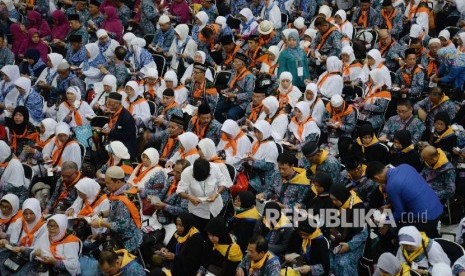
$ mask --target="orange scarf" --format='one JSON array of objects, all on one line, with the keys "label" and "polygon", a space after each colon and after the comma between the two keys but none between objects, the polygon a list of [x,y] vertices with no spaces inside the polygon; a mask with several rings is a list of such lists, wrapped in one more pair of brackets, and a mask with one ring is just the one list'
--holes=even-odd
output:
[{"label": "orange scarf", "polygon": [[142,97],[138,96],[134,102],[130,102],[129,99],[126,99],[126,100],[129,105],[128,110],[132,115],[133,113],[134,107],[139,104],[144,103],[142,102],[147,101]]},{"label": "orange scarf", "polygon": [[178,106],[176,102],[177,101],[173,101],[172,103],[167,106],[163,109],[163,115],[166,115],[169,110]]},{"label": "orange scarf", "polygon": [[229,87],[229,89],[231,89],[235,86],[236,82],[237,82],[243,79],[247,75],[251,72],[246,69],[248,68],[243,68],[241,72],[236,72],[235,76],[234,77],[231,81]]},{"label": "orange scarf", "polygon": [[241,130],[240,131],[237,136],[233,139],[229,139],[225,133],[222,134],[220,139],[227,142],[224,147],[224,150],[226,150],[231,147],[232,149],[233,155],[235,156],[237,152],[237,140],[246,134]]},{"label": "orange scarf", "polygon": [[348,65],[344,63],[343,66],[343,76],[350,76],[350,69],[355,68],[362,68],[362,66],[359,62]]},{"label": "orange scarf", "polygon": [[136,168],[136,174],[134,180],[133,178],[133,183],[136,184],[138,184],[144,177],[147,173],[156,167],[156,166],[149,168],[143,171],[142,170],[142,164],[139,164]]},{"label": "orange scarf", "polygon": [[[73,113],[74,115],[75,122],[77,126],[82,126],[82,124],[83,124],[81,115],[78,110],[79,109],[75,109]],[[72,106],[66,101],[65,102],[65,107],[69,109],[70,111],[72,110]],[[81,103],[79,106],[80,107]]]},{"label": "orange scarf", "polygon": [[194,133],[200,138],[198,139],[203,139],[205,136],[206,130],[207,132],[208,125],[206,125],[201,128],[200,125],[200,121],[198,117],[199,116],[195,116],[191,118],[194,129]]},{"label": "orange scarf", "polygon": [[[140,229],[142,225],[139,211],[135,205],[132,201],[130,201],[128,197],[124,195],[117,195],[111,194],[109,198],[110,201],[115,201],[117,200],[122,202],[127,208],[135,224]],[[138,191],[136,187],[133,187],[124,193],[133,194],[137,194]]]},{"label": "orange scarf", "polygon": [[438,75],[438,61],[436,61],[428,52],[428,59],[427,72],[427,76],[428,78],[432,76],[433,74]]},{"label": "orange scarf", "polygon": [[122,111],[123,107],[121,106],[116,112],[111,115],[110,119],[109,124],[108,123],[110,129],[113,129],[114,125],[115,126],[120,114]]},{"label": "orange scarf", "polygon": [[51,245],[50,248],[51,252],[55,259],[59,260],[63,260],[63,258],[58,256],[56,250],[57,250],[57,246],[61,244],[71,243],[74,242],[79,243],[80,241],[77,237],[71,234],[72,235],[65,236],[62,240],[58,241],[51,241]]},{"label": "orange scarf", "polygon": [[184,159],[188,157],[189,156],[196,154],[198,154],[198,152],[197,148],[194,147],[194,148],[187,152],[183,152],[185,151],[180,148],[179,151],[181,159]]},{"label": "orange scarf", "polygon": [[353,108],[350,105],[346,106],[346,102],[344,100],[343,107],[343,111],[339,113],[333,112],[333,109],[329,102],[326,106],[326,110],[331,114],[331,119],[341,124],[342,124],[342,118],[352,113],[353,112]]},{"label": "orange scarf", "polygon": [[72,187],[80,180],[81,176],[81,172],[79,170],[78,173],[75,179],[68,185],[65,185],[67,184],[63,182],[62,184],[64,188],[64,189],[59,196],[57,201],[54,204],[53,208],[55,208],[58,203],[59,202],[63,200],[68,196],[68,192],[71,187]]},{"label": "orange scarf", "polygon": [[262,108],[263,105],[261,104],[256,107],[254,107],[252,106],[251,114],[249,116],[249,120],[254,123],[257,121],[258,117],[261,112]]},{"label": "orange scarf", "polygon": [[391,41],[391,43],[390,43],[384,47],[382,45],[380,41],[378,44],[380,53],[383,58],[384,56],[387,51],[391,46],[394,42],[393,38]]},{"label": "orange scarf", "polygon": [[263,36],[260,36],[259,39],[259,48],[260,48],[266,44],[270,44],[269,43],[274,36],[275,35],[275,31],[272,31],[268,36],[268,38],[263,38]]},{"label": "orange scarf", "polygon": [[35,144],[39,139],[39,134],[36,132],[32,132],[34,133],[27,134],[28,130],[27,126],[23,134],[19,135],[14,132],[12,132],[11,145],[13,152],[16,152],[17,148],[17,143],[19,139],[25,139],[33,141]]},{"label": "orange scarf", "polygon": [[[51,158],[53,162],[53,164],[56,164],[57,166],[61,166],[62,162],[62,156],[61,152],[64,151],[65,145],[67,146],[77,142],[74,140],[72,140],[66,143],[67,142],[63,143],[59,142],[57,137],[56,137],[54,142],[55,144],[55,148],[53,151]],[[59,161],[58,159],[59,157]]]},{"label": "orange scarf", "polygon": [[84,201],[84,205],[80,211],[78,215],[83,216],[88,216],[92,214],[93,214],[95,208],[101,204],[104,200],[108,198],[106,194],[103,194],[96,200],[91,204],[88,203],[87,200],[82,200]]},{"label": "orange scarf", "polygon": [[300,141],[302,141],[304,137],[302,137],[304,129],[305,124],[311,121],[314,121],[311,116],[308,117],[306,121],[301,123],[297,121],[296,117],[295,116],[291,118],[291,120],[295,125],[296,123],[297,129],[297,133],[299,137],[298,137]]},{"label": "orange scarf", "polygon": [[223,63],[225,65],[229,65],[233,60],[236,53],[240,50],[240,46],[238,45],[236,45],[232,52],[230,54],[226,53],[226,58]]},{"label": "orange scarf", "polygon": [[369,103],[373,105],[377,98],[378,99],[382,98],[384,99],[391,100],[391,93],[388,91],[386,91],[374,90],[370,88],[369,92],[365,97],[363,101],[365,103]]},{"label": "orange scarf", "polygon": [[337,27],[336,26],[332,26],[324,35],[322,35],[320,43],[317,45],[316,50],[320,50],[324,45],[326,41],[329,36],[333,31],[337,30]]},{"label": "orange scarf", "polygon": [[168,158],[170,151],[171,153],[173,146],[174,148],[175,140],[178,138],[173,138],[169,137],[165,146],[162,152],[161,157],[162,158]]},{"label": "orange scarf", "polygon": [[317,86],[320,89],[326,81],[330,76],[340,74],[337,72],[326,72],[326,74],[322,77],[320,81],[318,81]]},{"label": "orange scarf", "polygon": [[0,219],[0,225],[7,225],[11,223],[13,223],[17,220],[21,218],[22,218],[22,211],[20,210],[16,213],[17,214],[9,218],[4,219]]},{"label": "orange scarf", "polygon": [[395,9],[392,10],[390,14],[387,14],[386,10],[382,10],[381,12],[381,16],[384,18],[389,31],[392,30],[393,26],[392,23],[392,19],[396,16],[397,12],[397,10]]},{"label": "orange scarf", "polygon": [[195,83],[194,86],[193,98],[196,99],[202,98],[203,95],[202,94],[204,91],[205,90],[205,93],[209,95],[216,96],[217,94],[217,89],[215,88],[209,88],[205,89],[206,84],[206,79],[205,79],[202,84]]},{"label": "orange scarf", "polygon": [[178,182],[177,180],[173,178],[173,181],[170,186],[167,192],[167,195],[170,196],[174,193],[175,193],[177,188]]},{"label": "orange scarf", "polygon": [[54,134],[52,135],[44,141],[41,141],[39,138],[38,141],[36,143],[37,146],[41,149],[43,149],[45,146],[55,135]]},{"label": "orange scarf", "polygon": [[359,26],[363,26],[363,28],[366,28],[368,24],[368,11],[361,11],[361,14],[359,18],[357,23]]},{"label": "orange scarf", "polygon": [[258,141],[258,140],[254,142],[252,146],[251,152],[252,156],[256,153],[261,145],[265,142],[268,142],[266,141]]},{"label": "orange scarf", "polygon": [[411,71],[410,73],[407,72],[404,65],[401,70],[401,71],[403,79],[407,87],[411,87],[411,83],[413,76],[414,75],[421,72],[421,70],[419,67],[415,65],[415,66]]},{"label": "orange scarf", "polygon": [[287,92],[282,94],[278,87],[278,93],[279,109],[281,109],[285,107],[289,103],[289,99],[288,95],[293,89],[293,85],[291,84]]},{"label": "orange scarf", "polygon": [[26,221],[23,218],[22,223],[22,228],[25,234],[23,238],[21,239],[20,244],[22,246],[28,247],[32,246],[32,244],[34,240],[34,235],[42,226],[45,222],[43,218],[42,216],[40,219],[34,227],[29,232]]}]

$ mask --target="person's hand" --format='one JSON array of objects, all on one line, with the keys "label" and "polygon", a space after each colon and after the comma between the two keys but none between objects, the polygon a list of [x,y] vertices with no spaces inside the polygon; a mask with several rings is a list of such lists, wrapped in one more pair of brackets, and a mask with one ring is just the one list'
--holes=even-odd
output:
[{"label": "person's hand", "polygon": [[102,134],[107,135],[110,133],[111,129],[109,128],[102,128],[101,131]]},{"label": "person's hand", "polygon": [[415,270],[418,274],[423,275],[429,275],[429,274],[428,270],[422,269],[414,269],[414,272]]},{"label": "person's hand", "polygon": [[25,251],[25,247],[21,246],[15,246],[11,248],[11,252],[12,251],[17,254],[22,253]]},{"label": "person's hand", "polygon": [[383,135],[381,136],[377,139],[381,142],[388,142],[389,141],[386,135]]},{"label": "person's hand", "polygon": [[297,267],[296,269],[299,273],[304,274],[305,274],[309,273],[311,269],[309,265],[303,265],[305,266]]},{"label": "person's hand", "polygon": [[285,261],[289,263],[296,263],[296,261],[295,257],[290,254],[286,254],[285,257]]},{"label": "person's hand", "polygon": [[165,123],[165,119],[162,117],[157,117],[153,119],[153,121],[155,124],[162,125]]},{"label": "person's hand", "polygon": [[379,233],[382,235],[386,235],[386,234],[389,229],[389,225],[384,225],[379,229]]},{"label": "person's hand", "polygon": [[34,253],[34,256],[37,257],[42,257],[42,253],[41,249],[37,249]]},{"label": "person's hand", "polygon": [[201,202],[197,197],[190,195],[188,199],[191,203],[195,206],[199,205]]},{"label": "person's hand", "polygon": [[325,63],[327,59],[327,56],[326,55],[322,55],[321,57],[320,55],[320,59],[321,63]]},{"label": "person's hand", "polygon": [[245,276],[245,274],[243,269],[239,267],[238,269],[237,267],[236,274],[235,276]]},{"label": "person's hand", "polygon": [[55,266],[57,262],[57,260],[55,258],[47,256],[46,255],[43,259],[45,260],[42,263],[49,265]]},{"label": "person's hand", "polygon": [[261,202],[263,202],[265,200],[265,196],[264,193],[261,193],[256,195],[256,199]]},{"label": "person's hand", "polygon": [[350,249],[348,243],[341,243],[338,245],[341,245],[341,249],[339,250],[338,254],[343,254],[349,251]]},{"label": "person's hand", "polygon": [[105,227],[103,220],[104,219],[100,217],[98,218],[97,218],[91,221],[89,225],[91,226],[89,227],[96,228],[100,228]]},{"label": "person's hand", "polygon": [[426,121],[427,117],[427,112],[421,108],[418,111],[418,115],[419,119],[423,121],[424,122]]},{"label": "person's hand", "polygon": [[231,92],[227,92],[226,94],[225,92],[225,96],[230,99],[234,99],[236,97],[235,93]]},{"label": "person's hand", "polygon": [[168,161],[167,163],[166,161],[165,168],[172,169],[172,168],[174,164],[172,161]]},{"label": "person's hand", "polygon": [[49,161],[52,159],[48,156],[44,156],[43,159],[45,162]]},{"label": "person's hand", "polygon": [[0,242],[0,247],[3,247],[1,248],[5,247],[5,245],[9,243],[6,239],[1,239]]},{"label": "person's hand", "polygon": [[65,216],[66,215],[70,217],[74,215],[74,209],[71,208],[69,209],[65,212]]},{"label": "person's hand", "polygon": [[169,261],[173,261],[175,257],[175,254],[170,252],[166,252],[168,253],[162,253],[162,255],[165,259]]},{"label": "person's hand", "polygon": [[91,242],[94,241],[99,240],[100,236],[99,234],[94,234],[96,235],[90,235],[87,237],[87,241]]},{"label": "person's hand", "polygon": [[220,193],[216,192],[212,195],[211,195],[207,198],[207,202],[214,202],[217,198],[219,195],[219,194]]},{"label": "person's hand", "polygon": [[166,204],[162,202],[158,202],[156,203],[152,203],[152,205],[153,205],[155,209],[159,210],[163,210],[165,208]]}]

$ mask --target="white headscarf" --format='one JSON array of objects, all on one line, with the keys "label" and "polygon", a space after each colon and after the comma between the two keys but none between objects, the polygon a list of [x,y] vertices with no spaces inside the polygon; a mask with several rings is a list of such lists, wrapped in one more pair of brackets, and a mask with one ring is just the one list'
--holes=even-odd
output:
[{"label": "white headscarf", "polygon": [[2,212],[0,212],[0,218],[4,219],[8,219],[16,215],[19,209],[19,199],[16,195],[12,194],[7,194],[3,196],[0,201],[7,201],[12,207],[12,211],[11,215],[7,216],[4,216]]},{"label": "white headscarf", "polygon": [[[288,90],[292,90],[292,83],[293,77],[291,73],[286,71],[284,72],[282,72],[279,77],[279,90],[281,94],[286,94],[290,91]],[[283,87],[281,83],[284,80],[288,80],[290,81],[290,85],[289,88],[285,89]]]},{"label": "white headscarf", "polygon": [[278,60],[280,53],[280,51],[278,47],[274,45],[273,45],[269,47],[267,51],[271,53],[275,56],[275,60],[272,63],[272,65],[276,64]]},{"label": "white headscarf", "polygon": [[173,86],[175,89],[178,85],[178,81],[177,74],[172,70],[170,70],[165,73],[164,78],[165,82],[167,81],[171,81],[173,82]]},{"label": "white headscarf", "polygon": [[51,221],[52,220],[56,222],[58,226],[59,230],[59,234],[54,237],[50,237],[51,241],[56,241],[60,240],[65,236],[68,224],[68,219],[66,215],[62,214],[56,214],[49,218],[47,221]]},{"label": "white headscarf", "polygon": [[146,40],[142,38],[136,37],[135,38],[131,40],[131,45],[133,46],[137,46],[141,48],[144,48],[146,45]]},{"label": "white headscarf", "polygon": [[246,18],[246,22],[248,22],[252,20],[254,18],[253,13],[249,8],[244,8],[238,13],[241,15],[245,17]]},{"label": "white headscarf", "polygon": [[63,134],[70,135],[70,128],[68,124],[63,122],[59,122],[56,127],[55,131],[55,135]]},{"label": "white headscarf", "polygon": [[[309,106],[313,104],[317,97],[318,87],[317,89],[317,84],[313,83],[309,83],[306,87],[306,89],[304,95],[304,102],[306,102],[310,105]],[[307,90],[308,90],[312,91],[314,95],[312,100],[309,100],[307,99],[305,94]]]},{"label": "white headscarf", "polygon": [[227,23],[225,22],[227,22],[226,18],[222,16],[217,16],[219,17],[216,17],[215,23],[220,25],[222,30],[223,30],[227,27]]},{"label": "white headscarf", "polygon": [[200,55],[202,58],[201,63],[204,64],[206,59],[206,55],[205,52],[201,51],[197,51],[196,50],[195,55]]},{"label": "white headscarf", "polygon": [[353,62],[356,58],[355,59],[354,51],[352,47],[353,46],[344,46],[341,51],[341,53],[349,55],[349,64]]},{"label": "white headscarf", "polygon": [[136,96],[140,94],[139,88],[139,84],[135,81],[129,81],[126,83],[126,87],[128,86],[132,88],[135,92],[134,96]]},{"label": "white headscarf", "polygon": [[15,82],[15,86],[17,86],[25,90],[27,92],[25,93],[29,93],[31,86],[31,79],[30,79],[26,77],[19,77]]},{"label": "white headscarf", "polygon": [[14,84],[16,80],[20,77],[20,73],[19,68],[17,65],[6,65],[2,67],[0,71],[10,78],[10,82],[7,83],[9,84]]},{"label": "white headscarf", "polygon": [[126,43],[127,45],[131,45],[132,38],[133,40],[136,36],[131,32],[128,32],[123,35],[123,39]]},{"label": "white headscarf", "polygon": [[94,180],[90,178],[86,177],[84,177],[77,182],[75,186],[78,191],[86,195],[87,199],[86,199],[88,204],[92,204],[95,200],[100,192],[101,188],[99,184]]},{"label": "white headscarf", "polygon": [[65,91],[68,92],[69,92],[75,95],[76,96],[76,100],[80,100],[81,98],[81,92],[79,87],[77,86],[71,86]]},{"label": "white headscarf", "polygon": [[33,212],[35,216],[35,220],[31,223],[27,223],[27,228],[29,231],[33,229],[40,220],[42,217],[42,212],[39,200],[35,198],[28,198],[23,202],[22,209],[23,214],[25,210],[28,209]]},{"label": "white headscarf", "polygon": [[216,145],[215,144],[212,140],[208,138],[204,138],[198,142],[198,146],[206,160],[210,160],[209,161],[216,157],[217,157]]},{"label": "white headscarf", "polygon": [[115,76],[111,75],[105,75],[105,76],[102,81],[103,85],[107,85],[112,87],[112,92],[116,92],[117,84],[117,80]]},{"label": "white headscarf", "polygon": [[88,62],[92,62],[100,53],[100,51],[98,45],[94,43],[90,43],[85,45],[86,50],[89,52],[90,56],[90,58],[88,58]]},{"label": "white headscarf", "polygon": [[98,38],[100,38],[104,36],[108,36],[108,34],[106,30],[104,29],[98,29],[96,32],[97,39]]},{"label": "white headscarf", "polygon": [[55,134],[55,131],[57,123],[54,119],[48,118],[45,119],[41,121],[41,123],[44,127],[45,128],[45,132],[42,134],[40,134],[40,140],[43,141],[47,140],[50,137]]},{"label": "white headscarf", "polygon": [[367,56],[369,56],[375,60],[375,64],[371,67],[373,68],[377,68],[380,63],[384,62],[384,60],[381,55],[380,51],[376,49],[371,49],[367,54]]},{"label": "white headscarf", "polygon": [[55,53],[49,53],[48,56],[52,64],[52,68],[53,70],[57,70],[58,65],[60,64],[63,59],[63,56],[61,54]]},{"label": "white headscarf", "polygon": [[465,32],[462,32],[458,34],[458,36],[462,42],[462,45],[460,46],[465,47]]},{"label": "white headscarf", "polygon": [[381,269],[386,272],[391,276],[395,276],[396,275],[401,271],[401,267],[400,262],[392,253],[387,253],[387,252],[380,255],[380,256],[377,263],[377,270]]},{"label": "white headscarf", "polygon": [[405,226],[400,229],[398,233],[399,243],[401,245],[408,245],[415,246],[417,249],[420,245],[421,247],[422,239],[421,234],[415,226]]},{"label": "white headscarf", "polygon": [[148,68],[145,75],[146,78],[149,77],[153,78],[158,79],[159,75],[158,77],[158,72],[156,68]]},{"label": "white headscarf", "polygon": [[422,27],[421,26],[417,24],[413,24],[410,29],[409,36],[409,37],[413,38],[417,38],[421,37],[424,32]]},{"label": "white headscarf", "polygon": [[208,14],[204,11],[201,11],[199,12],[194,16],[200,20],[201,24],[199,27],[200,30],[204,28],[207,25],[209,18]]},{"label": "white headscarf", "polygon": [[271,135],[272,130],[271,126],[267,121],[263,120],[259,120],[255,122],[253,126],[262,133],[263,137],[263,141],[264,140],[268,139]]},{"label": "white headscarf", "polygon": [[188,152],[193,149],[197,146],[199,140],[197,135],[191,132],[186,132],[178,136],[178,139],[182,145],[184,149],[184,152]]},{"label": "white headscarf", "polygon": [[309,118],[310,114],[310,106],[307,102],[301,101],[296,104],[295,108],[298,108],[302,114],[302,118],[298,121],[301,123],[304,122]]},{"label": "white headscarf", "polygon": [[450,39],[450,32],[446,29],[445,29],[441,31],[440,32],[438,36],[438,38],[442,37],[446,39],[448,42]]},{"label": "white headscarf", "polygon": [[305,19],[303,17],[299,17],[295,19],[293,23],[294,27],[298,29],[302,29],[306,27],[305,24]]},{"label": "white headscarf", "polygon": [[332,10],[329,6],[325,5],[322,5],[319,9],[318,14],[322,14],[325,15],[326,19],[330,18],[331,16]]},{"label": "white headscarf", "polygon": [[286,29],[282,31],[282,33],[287,40],[288,38],[291,33],[295,33],[298,34],[298,31],[297,30],[293,28],[288,28],[290,29]]},{"label": "white headscarf", "polygon": [[181,24],[177,26],[176,26],[174,30],[179,36],[180,38],[180,40],[178,40],[178,46],[179,46],[183,45],[186,40],[188,36],[189,31],[189,27],[185,24]]},{"label": "white headscarf", "polygon": [[342,62],[338,57],[334,56],[331,56],[327,58],[326,62],[327,72],[332,73],[337,72],[341,72],[343,63]]},{"label": "white headscarf", "polygon": [[345,11],[341,9],[337,11],[335,15],[339,15],[341,17],[342,21],[343,24],[346,20],[347,16]]},{"label": "white headscarf", "polygon": [[315,39],[318,32],[317,30],[312,28],[308,28],[304,33],[304,35],[310,36],[312,38],[312,42]]},{"label": "white headscarf", "polygon": [[151,167],[155,167],[159,162],[159,155],[158,151],[154,148],[150,147],[152,148],[147,148],[142,154],[141,156],[145,154],[147,157],[151,162],[150,168]]},{"label": "white headscarf", "polygon": [[373,88],[372,88],[374,91],[380,88],[386,84],[386,78],[383,70],[378,68],[374,69],[375,70],[370,71],[370,76],[373,82]]},{"label": "white headscarf", "polygon": [[228,120],[224,121],[221,131],[222,131],[230,135],[235,138],[239,133],[240,131],[241,130],[236,121],[230,119],[226,119]]},{"label": "white headscarf", "polygon": [[11,148],[2,140],[0,140],[0,163],[6,162],[4,161],[10,156],[12,152],[11,153]]},{"label": "white headscarf", "polygon": [[433,265],[431,276],[453,276],[451,267],[447,264],[443,263],[438,263]]},{"label": "white headscarf", "polygon": [[279,108],[279,102],[276,97],[272,96],[267,96],[262,102],[263,106],[264,106],[268,109],[270,113],[267,117],[271,118],[275,115]]}]

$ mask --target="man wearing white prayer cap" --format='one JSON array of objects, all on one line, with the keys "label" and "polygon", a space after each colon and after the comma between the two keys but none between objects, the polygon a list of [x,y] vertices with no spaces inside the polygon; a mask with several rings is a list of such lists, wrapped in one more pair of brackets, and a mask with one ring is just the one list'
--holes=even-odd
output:
[{"label": "man wearing white prayer cap", "polygon": [[98,29],[96,33],[98,40],[97,44],[99,48],[101,53],[103,53],[103,56],[106,58],[107,62],[112,61],[114,54],[115,49],[120,45],[116,40],[110,38],[106,30],[102,29]]}]

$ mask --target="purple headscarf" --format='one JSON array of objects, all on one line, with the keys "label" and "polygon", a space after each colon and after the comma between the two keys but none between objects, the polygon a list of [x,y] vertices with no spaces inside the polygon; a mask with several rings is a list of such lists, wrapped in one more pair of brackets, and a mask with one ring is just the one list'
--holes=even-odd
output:
[{"label": "purple headscarf", "polygon": [[42,16],[37,12],[35,11],[28,11],[27,15],[27,19],[29,23],[28,29],[33,28],[37,29],[41,38],[51,35],[51,30],[46,20],[43,20]]},{"label": "purple headscarf", "polygon": [[28,30],[28,40],[24,41],[20,48],[19,53],[24,55],[28,49],[35,49],[39,51],[41,59],[45,62],[47,61],[48,47],[40,38],[37,44],[32,41],[32,37],[35,33],[39,34],[38,30],[34,28],[32,28]]},{"label": "purple headscarf", "polygon": [[52,39],[57,39],[64,40],[67,34],[70,30],[69,22],[68,21],[63,11],[59,10],[55,10],[51,15],[51,17],[55,20],[55,24],[52,29],[51,33],[52,35]]},{"label": "purple headscarf", "polygon": [[115,35],[114,39],[118,41],[119,42],[121,42],[123,29],[123,25],[118,17],[116,8],[111,6],[109,6],[104,8],[106,17],[102,24],[102,29],[104,29],[108,32],[110,33],[114,33]]}]

